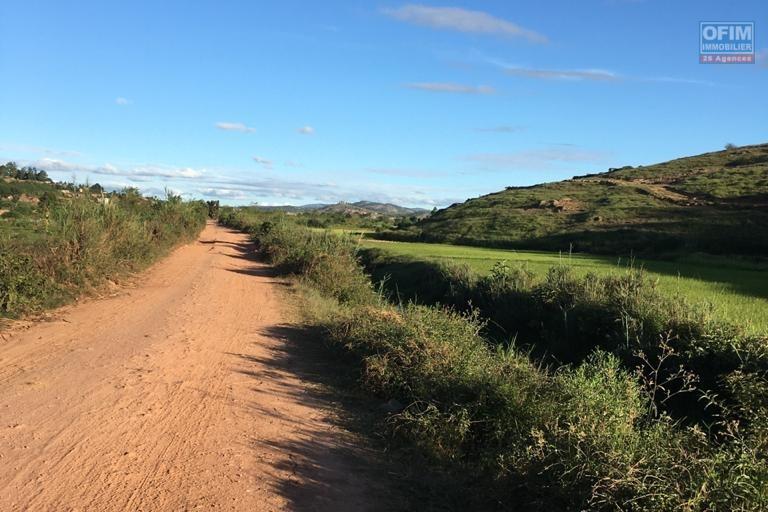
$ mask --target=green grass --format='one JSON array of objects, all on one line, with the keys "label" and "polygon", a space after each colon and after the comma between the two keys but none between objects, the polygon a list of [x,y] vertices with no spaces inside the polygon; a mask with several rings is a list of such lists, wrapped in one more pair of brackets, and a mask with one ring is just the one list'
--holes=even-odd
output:
[{"label": "green grass", "polygon": [[750,333],[768,333],[768,265],[733,262],[715,257],[672,261],[636,260],[607,256],[530,251],[505,250],[443,244],[396,242],[362,239],[361,247],[383,249],[397,256],[411,259],[449,262],[468,265],[473,270],[486,275],[499,260],[522,265],[539,276],[545,274],[551,266],[564,263],[571,267],[576,275],[582,276],[592,271],[601,274],[615,272],[632,265],[643,268],[658,281],[659,288],[665,293],[681,295],[694,303],[707,303],[712,305],[716,317],[742,325]]},{"label": "green grass", "polygon": [[653,183],[668,184],[677,191],[721,199],[751,197],[768,194],[768,145],[747,146],[678,159],[650,166],[620,169],[609,173],[608,177],[629,180],[642,180]]}]

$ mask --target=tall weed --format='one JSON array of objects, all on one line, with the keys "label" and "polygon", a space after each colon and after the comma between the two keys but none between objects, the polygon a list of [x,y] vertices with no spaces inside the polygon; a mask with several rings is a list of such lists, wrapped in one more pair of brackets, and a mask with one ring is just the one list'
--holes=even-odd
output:
[{"label": "tall weed", "polygon": [[149,263],[178,243],[193,239],[204,228],[205,212],[201,203],[183,201],[170,195],[166,200],[147,199],[126,194],[113,197],[109,204],[103,204],[88,197],[79,197],[43,204],[35,214],[40,217],[43,224],[36,236],[29,239],[20,240],[9,238],[0,240],[0,315],[16,316],[59,303],[89,287],[97,285],[105,278],[112,278],[124,272],[138,269]]}]

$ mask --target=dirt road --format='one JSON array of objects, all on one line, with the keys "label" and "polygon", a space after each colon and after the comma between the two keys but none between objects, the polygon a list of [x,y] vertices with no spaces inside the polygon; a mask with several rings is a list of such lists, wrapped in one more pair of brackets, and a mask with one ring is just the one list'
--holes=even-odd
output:
[{"label": "dirt road", "polygon": [[330,399],[303,378],[302,345],[313,340],[297,340],[283,321],[279,293],[281,282],[263,265],[253,260],[246,236],[209,224],[197,243],[183,246],[145,273],[137,284],[109,298],[90,300],[55,312],[53,320],[6,331],[0,339],[0,511],[31,510],[155,511],[204,509],[247,510],[359,510],[388,508],[383,496],[388,492],[375,470],[374,455],[338,424]]}]

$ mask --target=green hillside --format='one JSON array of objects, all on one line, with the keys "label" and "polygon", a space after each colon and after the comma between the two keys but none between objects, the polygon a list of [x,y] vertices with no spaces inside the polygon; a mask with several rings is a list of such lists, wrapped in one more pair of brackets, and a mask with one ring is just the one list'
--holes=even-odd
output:
[{"label": "green hillside", "polygon": [[655,253],[689,251],[716,253],[765,254],[768,246],[768,143],[725,150],[648,166],[628,167],[562,181],[526,187],[513,187],[445,208],[412,227],[383,234],[382,238],[516,248],[530,248],[611,253]]}]

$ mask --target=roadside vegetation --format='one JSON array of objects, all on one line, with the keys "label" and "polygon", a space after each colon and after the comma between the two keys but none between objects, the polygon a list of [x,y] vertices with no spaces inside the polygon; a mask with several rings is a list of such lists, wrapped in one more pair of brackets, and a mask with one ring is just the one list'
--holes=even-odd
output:
[{"label": "roadside vegetation", "polygon": [[125,273],[143,268],[179,243],[193,239],[204,227],[207,209],[203,202],[186,202],[170,194],[163,200],[142,197],[135,188],[107,194],[97,185],[54,184],[35,169],[19,170],[13,163],[0,166],[3,175],[0,179],[0,317],[16,317],[58,305]]},{"label": "roadside vegetation", "polygon": [[387,288],[406,299],[419,297],[427,299],[419,290],[418,282],[438,264],[456,267],[467,266],[466,272],[477,273],[477,278],[488,275],[502,265],[526,271],[532,280],[542,280],[552,266],[566,266],[572,275],[582,277],[590,273],[601,275],[621,275],[628,269],[642,269],[647,278],[664,295],[677,297],[698,307],[711,310],[712,318],[737,324],[749,333],[768,333],[768,262],[744,258],[729,258],[699,254],[664,260],[656,260],[627,257],[533,251],[520,251],[455,245],[380,241],[363,238],[359,241],[367,270],[377,282],[387,277]]},{"label": "roadside vegetation", "polygon": [[[265,207],[256,205],[238,208],[245,213],[259,216],[265,219],[279,219],[287,216],[296,224],[316,229],[327,229],[355,233],[366,233],[389,230],[399,227],[411,226],[418,222],[420,216],[410,212],[411,209],[399,207],[392,205],[382,205],[392,207],[390,212],[387,208],[382,212],[353,206],[360,203],[340,203],[321,208],[311,209],[302,209],[298,207]],[[415,210],[423,215],[427,215],[421,210]],[[378,205],[380,203],[368,203]]]},{"label": "roadside vegetation", "polygon": [[256,213],[226,209],[221,222],[251,232],[264,256],[283,273],[295,275],[304,283],[308,322],[321,327],[328,342],[343,350],[358,370],[360,386],[386,403],[390,413],[385,423],[393,442],[415,447],[456,479],[457,487],[475,489],[463,497],[467,507],[493,509],[510,508],[564,510],[764,510],[768,505],[768,340],[712,317],[708,312],[661,293],[643,270],[628,269],[618,275],[576,274],[564,265],[554,265],[543,278],[535,278],[526,269],[502,264],[481,276],[462,267],[434,264],[420,282],[410,283],[419,293],[418,303],[389,295],[369,278],[361,264],[355,238],[305,228],[284,217],[265,218]]}]

